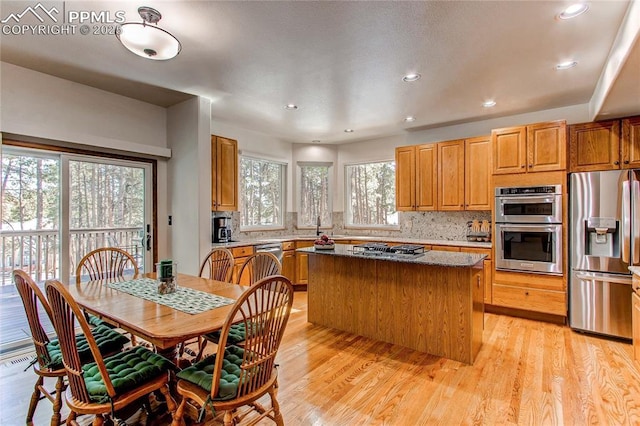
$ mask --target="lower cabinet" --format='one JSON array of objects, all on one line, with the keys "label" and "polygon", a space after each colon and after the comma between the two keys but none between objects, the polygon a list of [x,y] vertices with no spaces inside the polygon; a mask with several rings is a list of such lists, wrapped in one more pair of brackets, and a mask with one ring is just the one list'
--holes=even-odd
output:
[{"label": "lower cabinet", "polygon": [[492,289],[492,305],[562,316],[567,316],[567,309],[566,290],[563,277],[537,274],[495,271]]},{"label": "lower cabinet", "polygon": [[[250,255],[251,256],[254,252],[254,246],[241,246],[239,247],[233,247],[231,250],[234,257],[234,267],[232,277],[232,281],[236,284],[238,281],[239,270]],[[247,277],[246,282],[240,282],[240,284],[245,285],[249,285],[248,279],[248,275],[244,274]]]},{"label": "lower cabinet", "polygon": [[287,278],[295,285],[296,277],[296,262],[295,241],[286,241],[282,243],[283,252],[282,263],[282,274]]},{"label": "lower cabinet", "polygon": [[483,266],[483,274],[484,296],[484,304],[492,304],[492,296],[493,278],[492,280],[493,265],[491,255],[491,249],[467,248],[461,248],[461,252],[467,252],[483,254],[487,256],[484,261]]},{"label": "lower cabinet", "polygon": [[[632,325],[633,347],[633,354],[634,358],[638,364],[639,369],[640,367],[640,295],[636,292],[632,294]],[[640,279],[638,279],[639,289],[640,287]]]},{"label": "lower cabinet", "polygon": [[[296,261],[295,270],[295,285],[304,286],[308,285],[308,253],[296,252],[295,257]],[[295,245],[297,250],[299,248],[309,247],[313,247],[313,241],[296,241]]]}]

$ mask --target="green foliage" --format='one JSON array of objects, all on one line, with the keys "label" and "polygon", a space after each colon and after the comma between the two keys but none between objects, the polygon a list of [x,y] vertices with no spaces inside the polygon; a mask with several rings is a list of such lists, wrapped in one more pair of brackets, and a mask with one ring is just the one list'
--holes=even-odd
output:
[{"label": "green foliage", "polygon": [[298,225],[303,226],[316,226],[317,218],[321,217],[321,223],[328,225],[332,221],[330,208],[329,179],[329,166],[322,165],[318,166],[305,165],[301,167],[300,202],[300,208],[298,214]]},{"label": "green foliage", "polygon": [[284,193],[284,181],[285,165],[278,163],[245,157],[240,158],[240,195],[239,200],[241,216],[241,226],[264,226],[283,225]]},{"label": "green foliage", "polygon": [[397,224],[397,216],[395,206],[395,161],[387,162],[369,163],[346,166],[345,178],[347,182],[346,205],[347,210],[346,218],[347,224],[360,225],[392,225]]}]

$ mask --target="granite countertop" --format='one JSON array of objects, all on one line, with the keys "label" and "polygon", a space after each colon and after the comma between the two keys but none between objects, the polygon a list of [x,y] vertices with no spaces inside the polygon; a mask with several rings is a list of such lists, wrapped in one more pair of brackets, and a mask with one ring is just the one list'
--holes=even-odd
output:
[{"label": "granite countertop", "polygon": [[629,266],[629,270],[634,274],[640,276],[640,267],[636,266]]},{"label": "granite countertop", "polygon": [[427,251],[422,255],[417,256],[394,256],[387,253],[379,255],[374,255],[354,254],[353,249],[353,245],[347,244],[335,244],[334,250],[318,250],[313,247],[301,248],[296,251],[322,255],[365,258],[376,260],[381,260],[437,266],[464,267],[471,267],[484,260],[487,255],[472,253],[452,252],[431,250]]},{"label": "granite countertop", "polygon": [[[453,246],[488,249],[492,248],[492,242],[475,242],[463,240],[436,240],[409,238],[384,237],[357,235],[335,235],[330,237],[337,242],[347,240],[357,240],[405,243],[409,244],[430,245]],[[263,239],[233,241],[228,243],[213,243],[212,248],[221,247],[230,248],[251,245],[257,245],[269,243],[289,241],[313,241],[318,237],[311,235],[290,235],[285,236]]]}]

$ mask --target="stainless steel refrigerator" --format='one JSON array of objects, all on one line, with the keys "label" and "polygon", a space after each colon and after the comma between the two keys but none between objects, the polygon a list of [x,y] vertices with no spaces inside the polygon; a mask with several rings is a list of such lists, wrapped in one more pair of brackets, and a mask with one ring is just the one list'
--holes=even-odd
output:
[{"label": "stainless steel refrigerator", "polygon": [[634,170],[575,173],[570,175],[570,208],[569,251],[570,257],[569,302],[569,324],[573,329],[628,339],[632,338],[631,274],[627,267],[640,265],[640,169]]}]

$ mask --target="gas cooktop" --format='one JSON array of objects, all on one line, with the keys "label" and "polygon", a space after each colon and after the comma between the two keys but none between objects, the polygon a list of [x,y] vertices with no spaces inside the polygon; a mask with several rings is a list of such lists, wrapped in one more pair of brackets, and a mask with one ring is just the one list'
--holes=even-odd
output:
[{"label": "gas cooktop", "polygon": [[363,243],[365,244],[353,245],[353,253],[365,256],[373,256],[396,257],[400,258],[405,257],[416,257],[424,255],[425,249],[423,245],[416,245],[406,244],[391,246],[385,243]]}]

